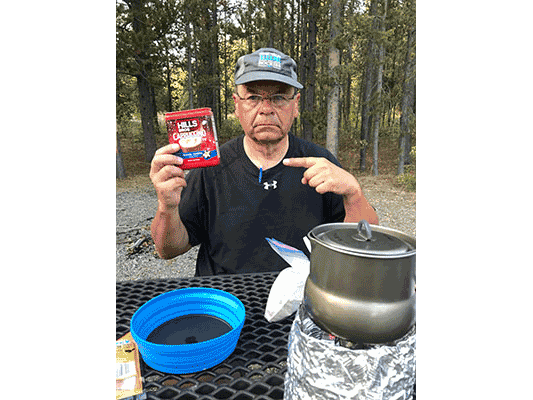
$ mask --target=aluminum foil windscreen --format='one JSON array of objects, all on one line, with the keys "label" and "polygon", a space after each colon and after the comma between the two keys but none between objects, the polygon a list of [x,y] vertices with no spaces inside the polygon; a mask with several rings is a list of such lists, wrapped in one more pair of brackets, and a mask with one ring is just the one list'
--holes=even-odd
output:
[{"label": "aluminum foil windscreen", "polygon": [[416,344],[416,325],[403,337],[391,343],[358,345],[331,337],[314,323],[302,305],[297,313],[289,336],[287,373],[285,379],[285,389],[284,400],[346,399],[363,400],[409,400],[413,398],[416,368],[415,348]]}]

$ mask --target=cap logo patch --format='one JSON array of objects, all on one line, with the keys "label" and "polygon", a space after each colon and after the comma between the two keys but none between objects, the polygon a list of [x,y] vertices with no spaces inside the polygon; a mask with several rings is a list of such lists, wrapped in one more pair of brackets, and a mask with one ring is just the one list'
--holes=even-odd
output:
[{"label": "cap logo patch", "polygon": [[278,55],[274,53],[259,53],[259,57],[258,66],[261,67],[269,67],[281,70],[281,57]]}]

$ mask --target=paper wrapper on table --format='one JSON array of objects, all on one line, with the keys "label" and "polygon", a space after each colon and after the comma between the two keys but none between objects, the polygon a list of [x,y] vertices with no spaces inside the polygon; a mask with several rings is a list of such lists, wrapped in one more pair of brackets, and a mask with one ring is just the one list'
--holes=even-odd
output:
[{"label": "paper wrapper on table", "polygon": [[415,348],[416,344],[416,326],[405,336],[391,343],[383,344],[370,344],[360,345],[361,349],[343,347],[355,344],[341,340],[321,330],[311,319],[303,306],[297,312],[289,336],[287,372],[285,378],[285,391],[284,400],[348,399],[367,400],[408,400],[413,398],[416,368]]},{"label": "paper wrapper on table", "polygon": [[274,251],[287,262],[291,266],[282,270],[272,285],[267,302],[265,310],[265,318],[270,322],[275,322],[284,319],[297,311],[303,299],[304,295],[305,283],[310,271],[310,264],[309,260],[303,252],[297,249],[271,238],[266,239]]}]

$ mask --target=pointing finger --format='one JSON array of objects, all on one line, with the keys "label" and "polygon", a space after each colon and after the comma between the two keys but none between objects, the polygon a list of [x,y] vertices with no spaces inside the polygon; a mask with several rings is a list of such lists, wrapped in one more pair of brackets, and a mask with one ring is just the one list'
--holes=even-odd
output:
[{"label": "pointing finger", "polygon": [[283,164],[286,166],[293,167],[300,167],[309,168],[316,164],[318,160],[318,158],[312,157],[303,157],[299,158],[288,158],[283,160]]}]

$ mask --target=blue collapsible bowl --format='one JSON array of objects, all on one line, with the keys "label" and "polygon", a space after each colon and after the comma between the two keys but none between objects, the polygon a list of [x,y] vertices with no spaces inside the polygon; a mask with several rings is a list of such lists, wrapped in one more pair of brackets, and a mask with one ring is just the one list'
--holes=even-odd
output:
[{"label": "blue collapsible bowl", "polygon": [[[232,354],[235,348],[245,320],[245,308],[241,301],[233,295],[224,291],[210,288],[184,288],[162,294],[148,301],[137,310],[131,319],[130,330],[133,337],[146,364],[152,368],[162,372],[180,374],[201,371],[219,364]],[[193,314],[206,314],[220,318],[228,323],[233,328],[229,332],[210,340],[196,343],[175,345],[156,344],[146,340],[152,331],[164,323],[178,317]]]}]

